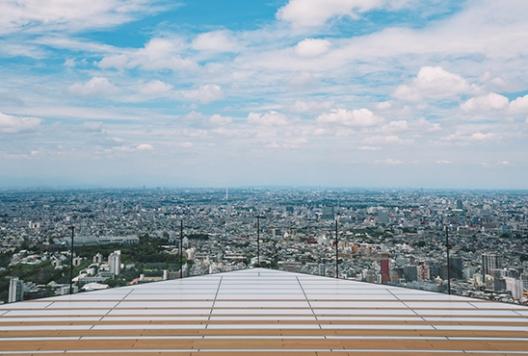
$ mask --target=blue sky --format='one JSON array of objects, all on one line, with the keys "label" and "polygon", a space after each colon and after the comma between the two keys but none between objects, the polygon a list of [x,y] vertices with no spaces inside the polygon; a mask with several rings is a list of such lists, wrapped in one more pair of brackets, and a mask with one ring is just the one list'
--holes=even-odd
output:
[{"label": "blue sky", "polygon": [[528,75],[526,69],[528,54],[528,3],[523,0],[496,1],[356,0],[291,0],[247,1],[189,0],[185,1],[95,0],[88,2],[65,0],[4,0],[0,5],[0,186],[236,186],[245,185],[462,188],[528,188]]}]

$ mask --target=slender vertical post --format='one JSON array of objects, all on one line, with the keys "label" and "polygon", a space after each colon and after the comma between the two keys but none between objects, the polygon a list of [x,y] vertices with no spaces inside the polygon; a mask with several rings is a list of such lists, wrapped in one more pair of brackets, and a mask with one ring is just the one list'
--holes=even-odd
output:
[{"label": "slender vertical post", "polygon": [[260,225],[259,223],[260,219],[260,215],[258,215],[257,218],[257,267],[260,267]]},{"label": "slender vertical post", "polygon": [[339,274],[338,259],[338,223],[336,218],[335,223],[335,245],[336,263],[336,278],[339,278]]},{"label": "slender vertical post", "polygon": [[447,261],[447,272],[448,288],[448,292],[449,296],[451,294],[450,279],[450,269],[449,252],[450,248],[449,241],[448,227],[446,224],[445,231],[446,243]]},{"label": "slender vertical post", "polygon": [[74,244],[74,231],[75,227],[73,226],[70,227],[71,231],[71,242],[70,261],[70,274],[69,293],[70,295],[73,294],[73,264]]},{"label": "slender vertical post", "polygon": [[180,229],[180,279],[184,278],[183,277],[183,219],[181,220]]}]

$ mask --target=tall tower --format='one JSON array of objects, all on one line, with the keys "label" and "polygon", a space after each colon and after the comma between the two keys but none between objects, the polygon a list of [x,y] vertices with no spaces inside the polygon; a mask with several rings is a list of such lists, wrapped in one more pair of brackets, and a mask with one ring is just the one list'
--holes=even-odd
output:
[{"label": "tall tower", "polygon": [[384,252],[383,252],[379,254],[381,268],[381,272],[382,276],[381,275],[382,281],[380,282],[385,283],[390,281],[390,268],[388,256],[388,253]]},{"label": "tall tower", "polygon": [[19,277],[15,277],[10,279],[8,301],[10,303],[19,301],[23,300],[23,281],[18,278]]},{"label": "tall tower", "polygon": [[482,257],[482,274],[484,279],[486,275],[491,274],[491,270],[501,269],[499,258],[496,254],[483,254]]},{"label": "tall tower", "polygon": [[110,268],[110,272],[114,274],[116,276],[120,274],[121,262],[120,258],[121,252],[122,251],[118,250],[110,254],[108,259],[108,263]]},{"label": "tall tower", "polygon": [[456,279],[462,279],[463,275],[463,261],[462,257],[458,256],[453,256],[449,258],[450,266],[449,265],[450,271],[450,277]]}]

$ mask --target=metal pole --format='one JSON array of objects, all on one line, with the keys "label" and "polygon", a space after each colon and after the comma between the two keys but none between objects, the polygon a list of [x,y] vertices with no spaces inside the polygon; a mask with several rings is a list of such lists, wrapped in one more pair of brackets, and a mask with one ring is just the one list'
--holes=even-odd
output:
[{"label": "metal pole", "polygon": [[183,220],[181,220],[180,229],[180,279],[184,278],[183,277]]},{"label": "metal pole", "polygon": [[335,245],[336,263],[336,278],[339,278],[339,274],[338,259],[338,223],[336,218],[335,223]]},{"label": "metal pole", "polygon": [[260,267],[260,226],[259,222],[260,220],[260,216],[257,216],[257,260],[258,262],[257,267]]},{"label": "metal pole", "polygon": [[450,247],[449,244],[449,240],[448,227],[446,224],[445,231],[446,243],[447,261],[447,272],[448,288],[448,292],[449,296],[451,294],[450,279],[450,270],[449,251]]},{"label": "metal pole", "polygon": [[72,226],[70,227],[71,231],[71,242],[70,261],[70,274],[69,293],[70,295],[73,294],[73,264],[74,244],[74,226]]}]

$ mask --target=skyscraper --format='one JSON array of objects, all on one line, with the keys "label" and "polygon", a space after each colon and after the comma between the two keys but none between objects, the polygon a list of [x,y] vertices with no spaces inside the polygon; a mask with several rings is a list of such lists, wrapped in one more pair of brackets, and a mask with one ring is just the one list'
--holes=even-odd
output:
[{"label": "skyscraper", "polygon": [[389,282],[390,280],[390,266],[389,262],[388,255],[387,253],[381,253],[379,257],[380,257],[380,261],[382,278],[382,283]]},{"label": "skyscraper", "polygon": [[463,261],[462,257],[458,256],[453,256],[449,258],[450,267],[449,265],[450,272],[450,278],[455,279],[462,279],[463,277]]},{"label": "skyscraper", "polygon": [[327,206],[322,208],[322,219],[327,220],[333,220],[334,218],[334,207],[332,206]]},{"label": "skyscraper", "polygon": [[483,254],[482,257],[482,274],[485,279],[485,275],[491,274],[491,270],[501,269],[499,257],[495,254]]},{"label": "skyscraper", "polygon": [[9,290],[8,301],[10,303],[19,301],[23,300],[23,281],[21,280],[17,277],[13,278],[11,278],[9,286]]},{"label": "skyscraper", "polygon": [[121,261],[120,259],[121,253],[120,249],[110,254],[108,259],[108,263],[110,268],[110,272],[114,274],[114,276],[120,275]]}]

